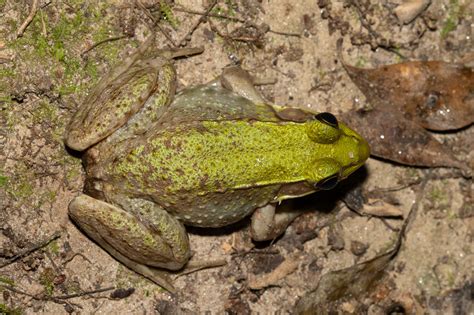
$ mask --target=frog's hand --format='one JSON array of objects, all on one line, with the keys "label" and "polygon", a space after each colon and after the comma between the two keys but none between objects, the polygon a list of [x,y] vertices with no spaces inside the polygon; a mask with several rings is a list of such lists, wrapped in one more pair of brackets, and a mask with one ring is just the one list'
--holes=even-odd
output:
[{"label": "frog's hand", "polygon": [[176,96],[173,102],[160,119],[159,125],[165,127],[172,127],[180,124],[191,123],[202,121],[245,120],[274,121],[280,120],[271,106],[263,103],[257,105],[251,101],[224,88],[214,81],[213,84],[203,85],[184,90]]},{"label": "frog's hand", "polygon": [[281,120],[290,121],[303,122],[314,117],[314,113],[306,111],[300,108],[286,107],[270,104],[267,102],[255,88],[252,77],[250,76],[248,72],[237,66],[232,66],[224,69],[220,79],[220,84],[225,88],[237,94],[250,100],[256,104],[266,104],[272,108]]},{"label": "frog's hand", "polygon": [[263,241],[276,239],[279,236],[284,233],[289,224],[297,217],[302,214],[305,210],[301,210],[301,208],[293,208],[285,206],[285,204],[277,207],[275,204],[268,204],[266,206],[256,209],[251,218],[251,231],[252,239],[256,241]]},{"label": "frog's hand", "polygon": [[[116,67],[107,75],[102,78],[74,115],[66,132],[66,144],[73,149],[82,151],[105,138],[124,125],[134,115],[136,116],[132,123],[136,130],[147,126],[160,112],[160,108],[168,105],[171,101],[175,91],[175,74],[174,67],[166,58],[150,57],[143,50],[147,49],[139,49],[136,53],[129,57],[120,65]],[[155,98],[148,100],[153,93]]]},{"label": "frog's hand", "polygon": [[[131,202],[131,213],[145,214],[147,218],[137,217],[115,206],[86,195],[80,195],[69,204],[69,215],[86,233],[117,259],[131,269],[143,275],[168,290],[173,290],[171,282],[150,267],[158,267],[173,270],[179,270],[189,259],[189,242],[183,225],[164,210],[149,202]],[[149,220],[152,224],[146,224]]]},{"label": "frog's hand", "polygon": [[223,72],[220,77],[220,84],[225,88],[245,98],[250,100],[256,104],[262,104],[267,103],[260,93],[255,89],[254,83],[252,78],[249,73],[238,66],[230,66],[225,68],[224,68]]}]

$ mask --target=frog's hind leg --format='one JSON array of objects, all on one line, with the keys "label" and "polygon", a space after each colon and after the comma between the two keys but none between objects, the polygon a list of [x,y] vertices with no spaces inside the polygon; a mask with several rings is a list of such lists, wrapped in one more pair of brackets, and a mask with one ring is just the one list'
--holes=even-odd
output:
[{"label": "frog's hind leg", "polygon": [[[162,107],[170,103],[174,95],[175,79],[175,73],[174,68],[169,60],[155,56],[150,56],[149,51],[153,41],[148,39],[136,52],[124,60],[121,64],[117,65],[106,75],[101,79],[85,100],[73,117],[67,130],[65,137],[66,143],[70,148],[81,151],[97,143],[110,135],[115,131],[125,125],[131,116],[138,115],[144,117],[152,116],[149,111],[156,111],[156,107]],[[150,96],[160,92],[160,99],[149,102]],[[146,117],[141,125],[147,125]],[[147,112],[141,115],[140,112]]]},{"label": "frog's hind leg", "polygon": [[172,216],[156,205],[148,201],[129,202],[128,206],[133,207],[128,212],[114,205],[98,200],[86,195],[81,195],[72,200],[69,206],[69,215],[86,233],[113,256],[129,268],[142,275],[168,290],[173,291],[173,286],[163,271],[151,267],[157,267],[172,270],[180,270],[190,258],[189,242],[184,226]]},{"label": "frog's hind leg", "polygon": [[275,204],[269,204],[263,207],[256,209],[251,218],[251,231],[252,239],[256,241],[261,241],[272,240],[284,233],[286,229],[293,220],[306,211],[299,208],[293,207],[290,202],[286,202],[277,207]]}]

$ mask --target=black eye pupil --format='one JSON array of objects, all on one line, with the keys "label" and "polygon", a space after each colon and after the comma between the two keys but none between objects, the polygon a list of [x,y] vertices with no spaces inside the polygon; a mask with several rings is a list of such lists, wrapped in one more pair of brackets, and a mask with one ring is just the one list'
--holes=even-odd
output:
[{"label": "black eye pupil", "polygon": [[323,112],[316,115],[315,114],[315,119],[316,119],[331,126],[335,128],[338,128],[338,121],[336,117],[332,114],[327,112]]},{"label": "black eye pupil", "polygon": [[319,190],[330,190],[334,188],[335,188],[339,181],[339,176],[337,175],[333,175],[316,183],[315,188]]}]

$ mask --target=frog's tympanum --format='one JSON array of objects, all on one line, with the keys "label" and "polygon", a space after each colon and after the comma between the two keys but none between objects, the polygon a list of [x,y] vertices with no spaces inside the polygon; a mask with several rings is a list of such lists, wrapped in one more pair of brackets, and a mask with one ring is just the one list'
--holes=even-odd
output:
[{"label": "frog's tympanum", "polygon": [[150,53],[151,49],[141,49],[101,80],[72,119],[66,133],[65,142],[72,149],[82,151],[87,177],[83,194],[76,197],[69,205],[69,215],[85,232],[113,256],[130,268],[169,290],[174,288],[160,269],[179,270],[187,263],[191,255],[188,238],[184,225],[203,227],[220,227],[234,223],[253,213],[251,227],[254,240],[266,240],[277,237],[299,213],[298,209],[279,211],[278,206],[283,200],[303,196],[322,189],[330,189],[361,166],[369,155],[369,147],[364,139],[329,113],[312,113],[302,109],[272,105],[263,100],[254,88],[247,73],[236,67],[226,68],[221,78],[204,85],[186,89],[175,96],[175,71],[171,61],[173,52]]}]

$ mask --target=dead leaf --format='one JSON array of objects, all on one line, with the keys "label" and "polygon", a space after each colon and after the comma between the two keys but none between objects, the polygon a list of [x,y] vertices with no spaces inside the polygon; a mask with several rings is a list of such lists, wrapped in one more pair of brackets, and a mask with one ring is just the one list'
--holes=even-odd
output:
[{"label": "dead leaf", "polygon": [[377,103],[377,106],[387,106],[402,113],[407,120],[413,121],[425,128],[433,130],[449,130],[458,129],[474,123],[474,74],[473,69],[460,64],[448,63],[440,61],[414,61],[384,66],[374,69],[363,69],[344,64],[345,68],[352,80],[364,94],[370,103]]},{"label": "dead leaf", "polygon": [[370,260],[345,269],[330,272],[323,275],[316,289],[308,293],[299,300],[295,308],[295,314],[325,314],[328,303],[336,301],[345,296],[357,297],[365,294],[376,281],[381,278],[383,271],[399,250],[400,244],[400,240],[394,248],[385,253]]},{"label": "dead leaf", "polygon": [[427,8],[431,1],[432,0],[405,0],[402,4],[398,5],[394,10],[394,12],[400,22],[407,24],[411,22],[422,12]]},{"label": "dead leaf", "polygon": [[459,161],[451,150],[446,146],[437,141],[431,134],[419,126],[403,117],[401,113],[386,109],[383,111],[384,105],[374,104],[375,109],[367,110],[362,110],[347,112],[342,115],[342,120],[359,132],[368,142],[370,146],[372,155],[407,165],[433,167],[454,167],[460,169],[469,176],[472,167],[465,162]]},{"label": "dead leaf", "polygon": [[370,199],[369,197],[368,203],[364,205],[360,212],[360,213],[373,216],[380,217],[403,217],[403,213],[400,208],[397,207],[380,199]]},{"label": "dead leaf", "polygon": [[291,256],[285,260],[272,271],[262,276],[249,275],[248,288],[255,290],[259,290],[272,285],[276,285],[276,283],[288,275],[295,271],[298,266],[299,254],[297,255]]}]

